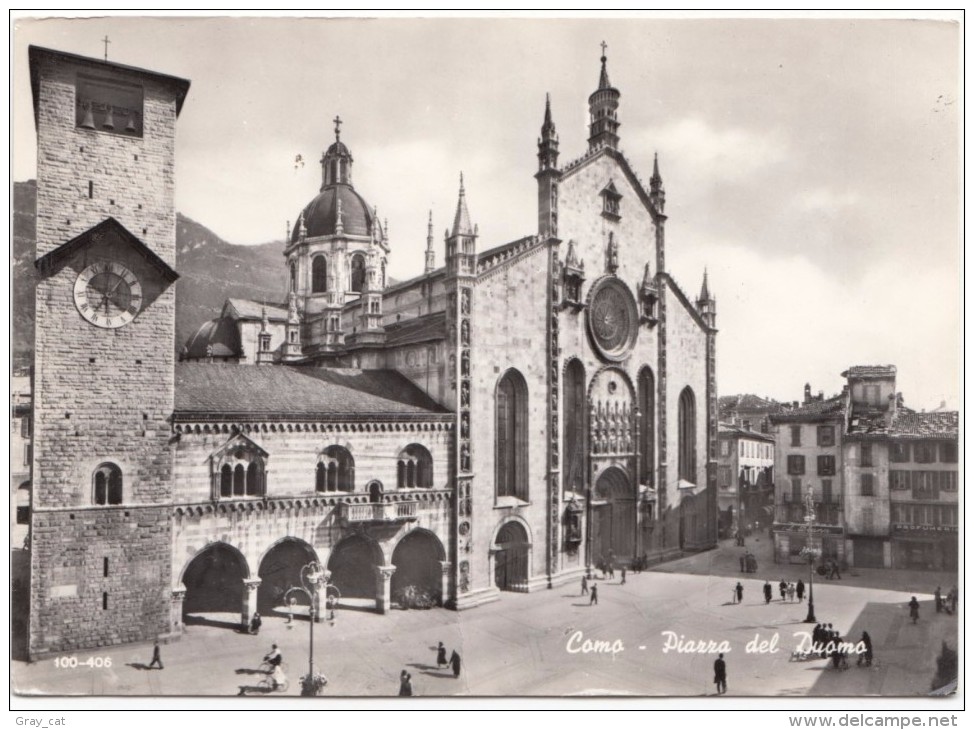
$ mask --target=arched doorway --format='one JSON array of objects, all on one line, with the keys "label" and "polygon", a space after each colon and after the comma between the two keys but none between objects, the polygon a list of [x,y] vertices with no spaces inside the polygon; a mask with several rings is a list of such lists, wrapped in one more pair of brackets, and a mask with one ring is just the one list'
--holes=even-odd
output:
[{"label": "arched doorway", "polygon": [[437,604],[442,604],[442,570],[440,562],[445,559],[445,552],[440,541],[433,533],[417,528],[401,539],[393,552],[392,563],[397,569],[392,577],[391,588],[392,600],[402,605],[408,595],[426,596]]},{"label": "arched doorway", "polygon": [[[318,559],[310,545],[296,538],[285,538],[270,548],[261,560],[258,573],[261,580],[257,598],[259,613],[269,614],[285,606],[284,594],[290,587],[301,586],[301,571],[304,566]],[[307,605],[308,601],[299,591],[292,594],[298,605]]]},{"label": "arched doorway", "polygon": [[383,496],[383,488],[381,482],[377,481],[373,481],[368,485],[369,499],[370,503],[381,503]]},{"label": "arched doorway", "polygon": [[361,604],[363,600],[375,601],[377,589],[376,567],[382,564],[382,555],[379,547],[360,535],[352,535],[341,540],[333,550],[328,562],[328,569],[331,573],[331,583],[337,587],[344,601],[350,599]]},{"label": "arched doorway", "polygon": [[522,592],[527,592],[528,570],[528,557],[530,546],[527,533],[522,524],[516,521],[510,521],[503,525],[497,535],[494,571],[495,584],[500,590]]},{"label": "arched doorway", "polygon": [[596,484],[592,515],[592,530],[593,562],[597,567],[601,561],[630,558],[635,555],[636,507],[635,492],[625,472],[617,467],[610,467],[601,474]]},{"label": "arched doorway", "polygon": [[244,588],[244,580],[250,575],[246,560],[237,549],[225,543],[219,542],[210,545],[196,555],[184,571],[182,582],[187,589],[183,605],[183,621],[188,624],[206,622],[226,623],[235,627],[239,625]]}]

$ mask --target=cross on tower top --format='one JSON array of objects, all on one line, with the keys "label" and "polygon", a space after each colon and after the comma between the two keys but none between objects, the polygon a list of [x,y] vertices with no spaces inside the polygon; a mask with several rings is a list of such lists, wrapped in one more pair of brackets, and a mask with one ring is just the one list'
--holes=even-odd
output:
[{"label": "cross on tower top", "polygon": [[607,46],[607,43],[603,40],[600,45],[601,45],[602,51],[602,60],[605,60],[605,54]]},{"label": "cross on tower top", "polygon": [[106,33],[106,35],[102,40],[102,41],[105,45],[104,58],[107,62],[108,46],[111,42]]},{"label": "cross on tower top", "polygon": [[340,128],[342,121],[337,114],[333,121],[335,123],[335,127],[336,141],[338,141],[340,137]]}]

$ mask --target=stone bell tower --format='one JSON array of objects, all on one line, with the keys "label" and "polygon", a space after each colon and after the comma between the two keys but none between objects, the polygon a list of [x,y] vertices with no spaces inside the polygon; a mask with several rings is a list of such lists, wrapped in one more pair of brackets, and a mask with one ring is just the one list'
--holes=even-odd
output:
[{"label": "stone bell tower", "polygon": [[169,421],[174,405],[175,222],[174,191],[175,126],[190,82],[147,70],[32,46],[29,53],[37,145],[37,260],[34,425],[29,652],[32,659],[50,653],[154,639],[172,632],[171,517],[173,462]]}]

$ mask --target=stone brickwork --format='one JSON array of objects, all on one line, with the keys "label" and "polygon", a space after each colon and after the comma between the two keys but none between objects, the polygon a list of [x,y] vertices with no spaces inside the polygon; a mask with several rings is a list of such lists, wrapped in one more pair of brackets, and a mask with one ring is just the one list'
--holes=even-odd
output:
[{"label": "stone brickwork", "polygon": [[[91,239],[42,275],[36,290],[35,378],[35,424],[30,655],[155,638],[168,627],[170,512],[172,465],[169,419],[173,409],[174,290],[169,281],[124,235],[110,229]],[[175,262],[175,213],[173,205],[174,139],[178,100],[189,82],[32,48],[38,157],[37,255],[42,257],[112,216],[171,267]],[[74,302],[74,284],[83,268],[97,262],[118,262],[130,270],[142,283],[143,302],[133,321],[115,330],[97,327],[82,318]],[[142,137],[134,137],[76,125],[76,81],[78,76],[140,88],[143,100]],[[120,505],[95,506],[94,471],[102,463],[116,464],[122,475],[122,500]]]}]

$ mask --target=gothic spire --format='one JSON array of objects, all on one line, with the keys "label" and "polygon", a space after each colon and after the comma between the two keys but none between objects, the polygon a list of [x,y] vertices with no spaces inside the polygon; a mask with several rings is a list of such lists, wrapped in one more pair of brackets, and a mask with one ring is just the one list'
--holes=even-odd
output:
[{"label": "gothic spire", "polygon": [[706,267],[705,269],[703,279],[702,288],[700,294],[699,301],[709,301],[711,298],[708,285],[708,275]]},{"label": "gothic spire", "polygon": [[606,65],[607,59],[605,53],[606,45],[604,41],[602,45],[601,68],[599,87],[589,96],[590,118],[589,150],[594,151],[604,147],[617,148],[619,140],[618,131],[620,124],[617,118],[617,111],[619,104],[620,92],[610,85]]},{"label": "gothic spire", "polygon": [[474,231],[470,221],[470,218],[465,198],[465,191],[462,172],[460,172],[460,179],[459,196],[451,235],[455,236],[460,235],[474,235]]},{"label": "gothic spire", "polygon": [[435,259],[434,240],[432,214],[432,210],[429,210],[427,241],[427,246],[425,254],[425,268],[424,273],[429,274],[435,269]]},{"label": "gothic spire", "polygon": [[601,64],[601,70],[599,84],[599,88],[600,90],[612,88],[608,76],[606,64],[607,60],[605,53],[607,45],[604,41],[601,44],[602,49]]},{"label": "gothic spire", "polygon": [[550,95],[546,93],[546,98],[544,119],[538,144],[539,171],[553,171],[557,170],[558,148],[558,137],[552,118],[550,100]]}]

